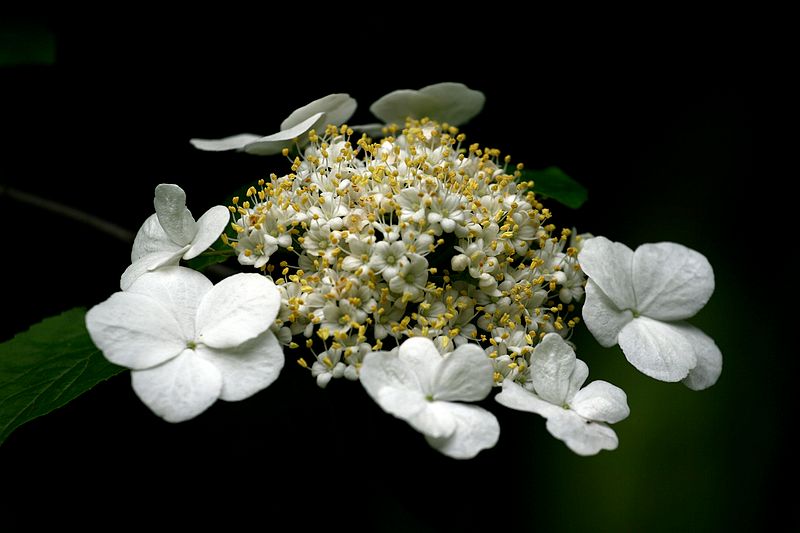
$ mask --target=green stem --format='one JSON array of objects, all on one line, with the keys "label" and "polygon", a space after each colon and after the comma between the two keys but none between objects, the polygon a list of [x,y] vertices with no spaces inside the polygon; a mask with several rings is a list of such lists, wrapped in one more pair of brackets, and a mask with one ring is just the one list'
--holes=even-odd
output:
[{"label": "green stem", "polygon": [[46,210],[69,218],[85,224],[125,242],[133,242],[135,234],[131,231],[95,216],[74,208],[28,193],[9,187],[0,184],[0,196],[7,196],[14,200]]},{"label": "green stem", "polygon": [[[115,224],[80,210],[10,187],[0,184],[0,197],[7,196],[13,200],[40,208],[85,224],[126,243],[131,243],[135,237],[135,233]],[[234,269],[221,265],[211,265],[206,269],[206,273],[212,273],[222,278],[237,273]],[[233,250],[217,250],[203,253],[209,255],[232,255]]]}]

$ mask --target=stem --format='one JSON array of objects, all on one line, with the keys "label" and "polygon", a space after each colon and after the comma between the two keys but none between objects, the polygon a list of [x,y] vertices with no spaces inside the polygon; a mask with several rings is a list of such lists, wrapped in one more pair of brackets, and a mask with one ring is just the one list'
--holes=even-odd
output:
[{"label": "stem", "polygon": [[[28,193],[0,184],[0,197],[7,196],[16,201],[37,207],[79,222],[83,223],[126,243],[131,243],[134,239],[135,233],[115,224],[80,210]],[[206,268],[206,272],[214,274],[222,278],[235,274],[235,270],[223,265],[211,265]],[[208,254],[218,255],[214,251]]]},{"label": "stem", "polygon": [[66,217],[85,224],[125,242],[133,242],[135,234],[131,231],[95,216],[74,208],[49,200],[40,197],[40,196],[24,192],[4,185],[0,185],[0,196],[6,195],[14,200],[34,206]]}]

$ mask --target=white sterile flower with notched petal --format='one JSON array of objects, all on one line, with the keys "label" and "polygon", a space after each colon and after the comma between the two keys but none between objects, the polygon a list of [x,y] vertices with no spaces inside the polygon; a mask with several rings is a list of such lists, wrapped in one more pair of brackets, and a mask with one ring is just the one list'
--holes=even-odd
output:
[{"label": "white sterile flower with notched petal", "polygon": [[219,139],[191,139],[190,143],[197,149],[205,151],[226,151],[235,150],[257,155],[272,155],[280,153],[284,148],[292,147],[294,141],[313,129],[317,129],[326,124],[340,125],[346,122],[353,114],[357,106],[356,101],[347,94],[338,93],[329,95],[313,101],[291,113],[281,124],[279,132],[266,136],[251,134],[241,134]]},{"label": "white sterile flower with notched petal", "polygon": [[134,240],[131,255],[132,264],[125,270],[120,281],[121,289],[126,290],[141,275],[164,266],[177,265],[182,257],[186,260],[194,258],[210,247],[222,235],[231,215],[225,206],[215,206],[208,210],[196,222],[186,206],[186,193],[176,184],[160,184],[155,188],[154,205],[156,213],[148,218],[140,228]]},{"label": "white sterile flower with notched petal", "polygon": [[561,336],[555,333],[548,333],[535,348],[531,357],[530,369],[533,391],[529,391],[510,379],[503,380],[503,390],[494,399],[509,408],[536,413],[547,419],[546,427],[553,436],[565,442],[570,449],[581,455],[594,455],[603,449],[614,450],[618,445],[618,439],[615,432],[607,424],[621,421],[629,415],[626,393],[619,388],[604,381],[594,381],[581,388],[588,375],[588,366],[576,357],[574,351]]},{"label": "white sterile flower with notched petal", "polygon": [[463,345],[448,355],[443,357],[429,338],[413,337],[406,340],[399,348],[389,352],[374,352],[365,356],[360,371],[360,381],[370,396],[387,412],[407,422],[415,429],[424,434],[428,443],[445,455],[460,459],[472,458],[482,450],[493,447],[499,438],[499,425],[494,415],[479,407],[455,402],[469,402],[483,400],[489,393],[493,384],[492,365],[482,349],[473,344]]},{"label": "white sterile flower with notched petal", "polygon": [[714,289],[714,274],[711,266],[703,255],[682,245],[666,242],[641,245],[635,252],[623,244],[610,241],[602,236],[586,240],[577,259],[588,278],[583,314],[586,325],[601,345],[608,347],[619,344],[629,362],[646,375],[663,381],[674,382],[681,380],[691,389],[700,390],[712,386],[721,374],[722,354],[712,339],[697,328],[683,321],[697,314],[709,299]]},{"label": "white sterile flower with notched petal", "polygon": [[142,275],[124,292],[117,292],[107,300],[90,309],[86,316],[86,324],[91,338],[109,361],[130,368],[134,391],[151,410],[169,422],[178,422],[194,418],[219,399],[230,401],[242,400],[269,386],[278,376],[284,364],[282,348],[270,328],[276,318],[281,302],[280,292],[269,279],[259,274],[236,274],[214,285],[202,274],[184,267],[171,267]]},{"label": "white sterile flower with notched petal", "polygon": [[373,134],[379,134],[384,124],[397,124],[402,126],[409,117],[415,119],[429,118],[453,126],[459,126],[468,122],[482,110],[485,102],[485,95],[480,91],[471,89],[464,84],[452,82],[442,82],[415,90],[397,90],[383,96],[370,106],[370,111],[384,123],[380,124],[370,124],[362,126],[354,126],[354,128]]}]

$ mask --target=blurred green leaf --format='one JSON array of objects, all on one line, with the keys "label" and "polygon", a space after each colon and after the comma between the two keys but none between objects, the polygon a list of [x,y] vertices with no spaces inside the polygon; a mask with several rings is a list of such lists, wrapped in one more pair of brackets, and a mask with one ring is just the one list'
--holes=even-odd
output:
[{"label": "blurred green leaf", "polygon": [[[186,266],[201,272],[209,266],[224,262],[235,254],[233,249],[222,241],[222,239],[218,239],[210,248],[195,258],[186,261]],[[232,232],[229,226],[225,233]]]},{"label": "blurred green leaf", "polygon": [[533,192],[556,201],[568,207],[575,209],[579,208],[588,198],[588,192],[585,187],[566,174],[559,167],[551,166],[541,170],[530,170],[526,169],[522,170],[522,175],[520,181],[534,180]]},{"label": "blurred green leaf", "polygon": [[54,34],[42,24],[37,22],[8,20],[0,22],[0,66],[37,65],[52,65],[55,61],[55,52],[56,48]]},{"label": "blurred green leaf", "polygon": [[46,319],[8,341],[0,344],[0,444],[4,441],[13,430],[26,422],[43,415],[66,404],[99,383],[125,370],[107,361],[91,340],[85,325],[85,308],[75,308],[57,316]]}]

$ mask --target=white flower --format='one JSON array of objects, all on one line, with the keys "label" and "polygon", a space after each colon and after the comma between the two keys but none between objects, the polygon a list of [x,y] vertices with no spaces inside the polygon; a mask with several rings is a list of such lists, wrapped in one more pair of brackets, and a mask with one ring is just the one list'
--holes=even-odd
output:
[{"label": "white flower", "polygon": [[497,402],[509,408],[536,413],[547,419],[546,427],[553,436],[565,442],[570,449],[581,455],[594,455],[603,449],[614,450],[618,444],[616,433],[606,424],[621,421],[629,415],[626,395],[621,389],[604,381],[594,381],[585,387],[581,388],[588,375],[588,368],[584,362],[576,358],[574,351],[558,334],[548,333],[535,348],[532,355],[530,373],[532,379],[533,393],[509,379],[503,380],[503,390],[495,398]]},{"label": "white flower", "polygon": [[374,245],[369,263],[369,266],[377,273],[381,273],[384,279],[388,282],[396,276],[399,272],[401,267],[409,262],[407,250],[405,246],[402,242],[396,241],[391,243],[387,241],[380,241]]},{"label": "white flower", "polygon": [[428,443],[442,453],[454,458],[464,459],[474,457],[479,451],[495,446],[499,436],[499,425],[494,415],[481,408],[454,402],[483,400],[489,393],[493,385],[492,366],[482,349],[472,344],[461,346],[444,358],[429,338],[415,337],[407,340],[397,349],[390,352],[373,352],[366,356],[360,370],[360,379],[368,394],[387,412],[407,422],[415,429],[424,434]]},{"label": "white flower", "polygon": [[428,277],[428,263],[425,258],[417,254],[408,254],[409,261],[401,266],[396,276],[388,280],[390,290],[395,293],[400,294],[404,300],[415,301],[422,299],[425,287]]},{"label": "white flower", "polygon": [[379,134],[384,124],[397,124],[402,126],[408,118],[421,119],[426,117],[453,126],[465,124],[481,111],[485,102],[485,95],[480,91],[474,90],[461,83],[442,82],[415,90],[404,89],[394,91],[381,97],[370,106],[370,111],[381,120],[383,124],[370,124],[362,126],[354,126],[354,128],[373,134]]},{"label": "white flower", "polygon": [[121,289],[126,290],[140,275],[164,266],[177,265],[181,258],[188,260],[199,255],[213,244],[224,231],[230,216],[228,209],[223,206],[215,206],[208,210],[196,222],[186,206],[186,194],[179,186],[172,184],[161,184],[156,187],[154,202],[156,213],[148,218],[140,228],[134,240],[131,256],[132,263],[123,274],[120,281]]},{"label": "white flower", "polygon": [[171,423],[194,418],[219,399],[230,401],[242,400],[269,386],[277,377],[284,363],[282,350],[275,336],[269,329],[276,317],[280,303],[280,293],[271,281],[259,274],[237,274],[222,281],[215,286],[202,274],[184,267],[171,267],[143,275],[124,292],[117,292],[104,302],[90,309],[86,316],[86,325],[92,339],[109,361],[131,369],[133,389],[142,401],[155,413]]},{"label": "white flower", "polygon": [[583,315],[586,325],[601,345],[608,347],[619,344],[629,362],[644,374],[659,380],[673,382],[681,380],[691,389],[700,390],[712,386],[717,380],[722,370],[722,355],[714,341],[700,330],[682,321],[695,315],[707,302],[714,290],[714,274],[711,266],[702,254],[678,244],[666,242],[642,245],[634,252],[624,244],[612,242],[602,236],[586,240],[578,257],[581,267],[588,277]]},{"label": "white flower", "polygon": [[266,136],[250,134],[241,134],[219,139],[191,139],[190,142],[195,148],[206,151],[226,151],[233,150],[242,151],[256,155],[272,155],[280,153],[283,149],[292,146],[293,141],[313,129],[317,129],[326,124],[340,125],[347,121],[353,114],[357,105],[356,101],[347,94],[338,93],[325,96],[297,109],[288,116],[281,124],[279,132]]},{"label": "white flower", "polygon": [[316,378],[316,382],[319,387],[324,389],[333,378],[340,378],[344,376],[347,366],[340,360],[342,353],[342,349],[329,349],[317,355],[317,361],[314,362],[311,369],[312,376]]}]

